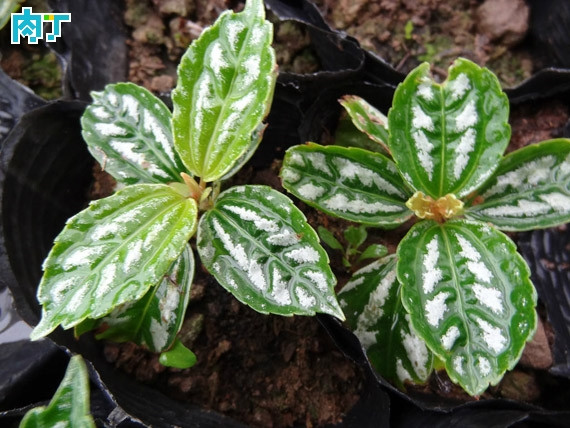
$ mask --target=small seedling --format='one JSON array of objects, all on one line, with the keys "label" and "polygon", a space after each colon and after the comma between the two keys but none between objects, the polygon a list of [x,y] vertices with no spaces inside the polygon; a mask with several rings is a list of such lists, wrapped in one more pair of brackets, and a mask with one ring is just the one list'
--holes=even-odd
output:
[{"label": "small seedling", "polygon": [[79,354],[71,358],[63,379],[49,404],[46,406],[34,408],[26,413],[19,426],[21,428],[65,427],[76,428],[95,428],[95,423],[90,413],[90,400],[89,379],[86,366],[83,359]]},{"label": "small seedling", "polygon": [[373,363],[382,375],[401,385],[406,381],[424,382],[432,370],[435,357],[442,361],[450,378],[472,395],[479,395],[490,385],[498,384],[506,370],[514,367],[536,326],[536,292],[529,278],[529,268],[510,239],[498,230],[519,231],[555,226],[570,221],[570,141],[565,139],[550,140],[526,147],[502,157],[511,135],[508,121],[509,103],[496,78],[490,71],[464,59],[458,59],[451,67],[446,81],[439,85],[430,78],[428,64],[424,63],[410,73],[398,87],[386,123],[381,113],[357,97],[346,97],[342,102],[357,126],[387,149],[387,155],[362,149],[311,144],[293,147],[287,151],[281,173],[284,187],[305,202],[331,215],[370,226],[393,228],[414,216],[418,220],[398,245],[397,254],[385,257],[357,271],[339,295],[349,323],[360,338]]},{"label": "small seedling", "polygon": [[359,250],[360,246],[366,241],[368,234],[365,226],[362,225],[358,226],[349,226],[343,233],[347,245],[345,249],[340,241],[329,230],[322,226],[317,227],[318,234],[322,241],[332,249],[337,250],[342,252],[342,263],[347,268],[352,267],[353,263],[357,263],[374,258],[376,259],[385,256],[388,251],[386,247],[380,244],[371,244],[363,251]]},{"label": "small seedling", "polygon": [[82,117],[83,135],[93,156],[118,182],[122,189],[110,197],[92,202],[89,207],[69,220],[44,263],[44,274],[38,290],[38,298],[43,307],[41,321],[32,332],[31,339],[39,339],[58,327],[74,328],[77,334],[96,328],[98,337],[122,341],[131,341],[161,354],[160,361],[167,366],[188,367],[197,359],[177,338],[184,318],[194,271],[194,256],[188,241],[197,232],[196,245],[202,264],[237,299],[262,313],[313,315],[319,311],[345,319],[334,295],[335,278],[328,264],[328,256],[304,216],[286,196],[266,186],[247,185],[230,188],[220,193],[223,181],[233,175],[250,158],[260,142],[265,126],[262,122],[270,107],[276,76],[275,55],[271,47],[272,26],[266,19],[262,0],[248,0],[242,13],[226,12],[189,47],[178,68],[178,83],[173,93],[173,113],[157,98],[145,89],[130,83],[109,84],[104,91],[92,94],[94,100]]}]

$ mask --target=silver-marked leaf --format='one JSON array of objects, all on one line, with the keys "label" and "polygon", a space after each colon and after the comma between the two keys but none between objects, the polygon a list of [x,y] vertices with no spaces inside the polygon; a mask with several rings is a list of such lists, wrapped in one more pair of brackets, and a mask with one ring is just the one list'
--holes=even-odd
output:
[{"label": "silver-marked leaf", "polygon": [[240,170],[251,158],[257,149],[262,140],[264,132],[267,126],[267,125],[262,123],[256,128],[251,136],[251,140],[249,145],[240,158],[236,160],[236,161],[231,168],[220,180],[227,180]]},{"label": "silver-marked leaf", "polygon": [[203,215],[198,226],[198,251],[204,265],[220,284],[239,300],[261,313],[312,315],[318,312],[330,314],[344,320],[344,316],[335,298],[334,287],[336,280],[328,264],[328,255],[320,245],[316,232],[310,227],[301,211],[284,195],[266,186],[242,186],[232,188],[220,194],[213,208]]},{"label": "silver-marked leaf", "polygon": [[85,363],[81,355],[75,355],[70,360],[63,379],[49,404],[45,406],[32,409],[26,413],[19,426],[21,428],[55,427],[62,428],[95,428],[95,424],[89,410],[90,398],[89,379]]},{"label": "silver-marked leaf", "polygon": [[413,226],[398,246],[398,278],[402,285],[402,303],[410,315],[412,325],[419,336],[425,340],[428,346],[444,363],[448,374],[453,381],[459,383],[470,395],[478,395],[485,391],[489,384],[494,385],[500,381],[505,371],[512,369],[520,357],[526,341],[531,338],[536,326],[536,292],[529,278],[529,269],[522,257],[516,252],[516,246],[507,236],[483,223],[465,220],[451,220],[442,224],[432,221],[425,220]]},{"label": "silver-marked leaf", "polygon": [[411,328],[408,315],[402,304],[400,294],[400,284],[396,277],[396,256],[391,255],[370,264],[357,271],[338,294],[338,298],[347,318],[348,324],[360,340],[372,364],[379,374],[401,386],[408,380],[417,383],[425,382],[432,371],[433,356],[426,346],[425,342],[416,335]]},{"label": "silver-marked leaf", "polygon": [[460,197],[467,195],[481,185],[494,172],[510,138],[510,128],[508,124],[509,104],[495,75],[488,70],[464,59],[457,59],[450,68],[447,80],[441,84],[434,83],[429,74],[429,64],[423,63],[411,72],[396,90],[392,107],[388,115],[390,134],[389,146],[394,159],[406,181],[415,189],[437,199],[450,193]]},{"label": "silver-marked leaf", "polygon": [[41,320],[30,336],[35,340],[48,334],[60,324],[65,328],[73,327],[88,318],[96,319],[108,314],[119,305],[139,299],[153,286],[159,283],[195,231],[197,220],[197,206],[195,200],[185,198],[169,186],[157,184],[141,184],[128,187],[109,197],[92,202],[89,207],[68,220],[67,225],[58,236],[52,249],[44,263],[44,274],[38,289],[38,299],[43,307]]},{"label": "silver-marked leaf", "polygon": [[502,160],[495,174],[477,193],[470,201],[473,205],[465,213],[466,217],[492,223],[502,230],[519,231],[549,227],[570,222],[570,139],[556,139],[528,146],[511,153]]},{"label": "silver-marked leaf", "polygon": [[118,182],[126,184],[147,183],[167,183],[181,180],[180,173],[186,170],[174,149],[171,127],[171,113],[161,100],[142,87],[131,83],[108,84],[102,92],[92,92],[93,102],[85,111],[81,120],[83,136],[91,153],[101,165],[103,169],[112,175]]},{"label": "silver-marked leaf", "polygon": [[340,103],[345,109],[351,118],[353,123],[360,131],[364,133],[373,141],[379,145],[378,150],[375,150],[385,154],[389,153],[387,144],[389,139],[388,124],[388,118],[378,110],[363,99],[357,96],[349,95],[341,98]]},{"label": "silver-marked leaf", "polygon": [[175,146],[183,161],[191,172],[207,182],[218,180],[225,175],[250,147],[251,136],[269,110],[276,78],[276,68],[274,51],[271,47],[273,26],[266,19],[262,0],[247,0],[244,12],[238,13],[226,12],[191,45],[183,57],[178,68],[179,81],[172,95],[174,106],[173,121]]},{"label": "silver-marked leaf", "polygon": [[331,215],[364,224],[376,226],[393,227],[405,222],[412,214],[405,204],[406,200],[411,196],[410,190],[406,187],[393,162],[381,154],[369,152],[358,148],[347,148],[335,146],[322,146],[312,143],[302,146],[295,146],[287,150],[280,175],[285,188],[303,201]]},{"label": "silver-marked leaf", "polygon": [[189,299],[191,285],[194,273],[194,259],[191,247],[187,245],[179,257],[173,264],[160,283],[152,288],[139,300],[127,303],[117,308],[110,314],[101,320],[101,324],[105,330],[97,335],[97,339],[109,339],[116,342],[131,341],[154,352],[161,352],[171,347],[182,325]]}]

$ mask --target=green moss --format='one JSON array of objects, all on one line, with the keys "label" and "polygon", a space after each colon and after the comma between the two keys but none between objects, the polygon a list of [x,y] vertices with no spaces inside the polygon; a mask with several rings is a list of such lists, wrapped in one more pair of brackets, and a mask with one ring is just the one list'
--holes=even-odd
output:
[{"label": "green moss", "polygon": [[48,100],[55,99],[62,96],[61,82],[62,78],[62,71],[55,54],[51,52],[44,54],[37,53],[32,56],[28,65],[22,68],[22,78],[25,84],[29,86],[38,95]]}]

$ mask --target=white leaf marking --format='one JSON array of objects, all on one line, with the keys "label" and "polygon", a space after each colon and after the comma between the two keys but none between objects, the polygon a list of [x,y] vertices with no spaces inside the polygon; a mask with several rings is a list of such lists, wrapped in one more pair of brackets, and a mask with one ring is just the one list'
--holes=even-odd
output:
[{"label": "white leaf marking", "polygon": [[291,304],[291,299],[287,285],[278,269],[274,267],[273,271],[272,290],[271,294],[274,299],[278,304],[283,306]]},{"label": "white leaf marking", "polygon": [[[402,343],[414,370],[417,374],[419,378],[424,379],[428,376],[427,367],[429,357],[429,353],[424,341],[411,331],[408,335],[403,329],[401,333],[402,337]],[[410,326],[410,318],[408,313],[405,317]]]},{"label": "white leaf marking", "polygon": [[94,127],[102,136],[107,137],[120,136],[124,136],[127,134],[127,130],[115,124],[111,123],[104,123],[98,122],[100,123],[95,123]]},{"label": "white leaf marking", "polygon": [[159,322],[153,318],[151,318],[150,323],[150,328],[149,328],[153,342],[154,348],[158,350],[162,350],[166,344],[168,339],[168,334],[166,326]]},{"label": "white leaf marking", "polygon": [[301,186],[297,189],[299,193],[303,198],[314,201],[324,193],[326,189],[322,187],[314,185],[311,183],[306,183]]},{"label": "white leaf marking", "polygon": [[327,164],[325,155],[321,153],[310,152],[308,153],[304,153],[304,157],[309,160],[313,167],[318,170],[330,176],[332,175],[331,171]]},{"label": "white leaf marking", "polygon": [[[396,271],[392,270],[384,277],[370,295],[368,300],[357,320],[357,324],[355,334],[360,338],[362,337],[374,340],[365,342],[361,338],[361,342],[366,349],[376,342],[375,332],[369,332],[368,330],[375,325],[378,320],[383,314],[383,308],[388,297],[391,288],[394,284],[396,280]],[[371,335],[367,335],[367,333],[371,333]]]},{"label": "white leaf marking", "polygon": [[295,249],[285,254],[285,256],[293,260],[298,263],[314,263],[319,261],[319,253],[313,248],[309,246],[305,246],[300,248]]},{"label": "white leaf marking", "polygon": [[300,240],[296,233],[290,230],[286,230],[280,233],[272,235],[267,238],[267,242],[272,245],[282,246],[284,247],[293,245],[299,242]]},{"label": "white leaf marking", "polygon": [[460,73],[456,78],[448,83],[448,87],[451,92],[451,98],[453,101],[458,99],[462,97],[465,93],[467,91],[471,88],[470,82],[468,78],[464,73]]},{"label": "white leaf marking", "polygon": [[97,298],[101,298],[110,291],[114,281],[116,277],[117,267],[115,263],[110,263],[103,268],[101,274],[98,285],[96,289],[95,295]]},{"label": "white leaf marking", "polygon": [[396,362],[396,373],[401,382],[405,382],[407,380],[412,380],[412,378],[410,374],[403,366],[402,360],[398,358]]},{"label": "white leaf marking", "polygon": [[486,376],[490,374],[491,370],[491,366],[489,361],[486,357],[479,356],[477,360],[477,366],[480,372],[483,376]]},{"label": "white leaf marking", "polygon": [[328,285],[326,279],[326,278],[321,272],[315,271],[307,271],[303,273],[303,275],[313,282],[321,292],[326,293],[328,290]]},{"label": "white leaf marking", "polygon": [[434,125],[432,120],[430,116],[429,116],[423,111],[419,105],[415,105],[412,109],[412,127],[416,129],[424,129],[430,131],[434,131]]},{"label": "white leaf marking", "polygon": [[431,179],[432,181],[434,165],[433,160],[431,156],[431,152],[434,148],[434,145],[431,143],[423,132],[419,130],[417,130],[412,133],[412,137],[416,146],[418,159],[422,167],[426,172],[430,181]]},{"label": "white leaf marking", "polygon": [[427,246],[426,245],[427,251],[423,258],[423,262],[424,272],[422,273],[423,285],[423,290],[426,295],[430,293],[434,290],[436,284],[442,279],[443,275],[442,271],[436,266],[439,258],[439,249],[437,236],[434,236]]},{"label": "white leaf marking", "polygon": [[446,300],[451,294],[447,292],[441,292],[436,294],[434,298],[430,300],[426,301],[425,312],[428,323],[434,327],[438,327],[440,321],[442,320],[447,309]]},{"label": "white leaf marking", "polygon": [[476,124],[478,120],[477,109],[476,110],[475,100],[471,99],[466,105],[462,111],[455,117],[455,122],[457,131],[461,132],[470,127]]},{"label": "white leaf marking", "polygon": [[295,293],[302,307],[307,308],[311,307],[315,305],[316,301],[315,297],[307,293],[304,289],[300,287],[296,287],[295,289]]},{"label": "white leaf marking", "polygon": [[105,246],[91,246],[89,247],[83,247],[75,250],[69,255],[61,262],[63,269],[66,271],[78,266],[90,265],[100,256],[105,252],[106,248]]},{"label": "white leaf marking", "polygon": [[256,227],[261,230],[269,233],[276,232],[280,229],[279,228],[276,222],[272,220],[263,218],[255,212],[251,210],[242,207],[236,206],[230,206],[226,205],[225,209],[234,213],[238,215],[241,220],[253,222]]},{"label": "white leaf marking", "polygon": [[489,308],[495,313],[498,314],[503,312],[502,295],[501,291],[495,288],[491,287],[489,288],[479,284],[475,284],[472,288],[478,301]]},{"label": "white leaf marking", "polygon": [[460,141],[455,151],[455,162],[453,171],[455,179],[459,179],[467,164],[469,160],[469,155],[473,150],[475,146],[476,138],[474,129],[469,129],[465,134],[461,136]]},{"label": "white leaf marking", "polygon": [[350,161],[350,160],[339,158],[335,158],[333,163],[338,167],[341,178],[350,180],[355,179],[359,180],[364,186],[370,186],[373,184],[381,191],[394,195],[404,197],[405,195],[389,182],[375,172],[369,169]]},{"label": "white leaf marking", "polygon": [[429,79],[424,79],[420,84],[418,87],[418,95],[427,101],[431,101],[432,100],[434,96],[432,88],[432,85]]},{"label": "white leaf marking", "polygon": [[460,254],[464,257],[468,259],[467,266],[469,270],[478,280],[489,284],[493,277],[493,275],[483,262],[480,261],[481,255],[471,244],[467,239],[460,235],[456,235],[458,241],[461,247],[461,250]]},{"label": "white leaf marking", "polygon": [[453,366],[456,372],[460,375],[464,375],[465,373],[463,366],[464,362],[464,357],[459,355],[453,359]]},{"label": "white leaf marking", "polygon": [[240,269],[244,271],[254,286],[260,290],[266,290],[267,286],[262,268],[255,260],[249,260],[244,248],[241,244],[234,244],[230,236],[222,227],[218,221],[214,218],[213,223],[215,231],[232,258],[235,260]]},{"label": "white leaf marking", "polygon": [[491,350],[498,354],[500,352],[505,348],[507,342],[507,338],[503,336],[500,328],[492,326],[490,323],[476,316],[475,319],[482,331],[483,339],[490,350]]},{"label": "white leaf marking", "polygon": [[370,202],[357,198],[350,200],[343,194],[337,194],[321,203],[329,209],[344,212],[350,212],[358,214],[366,213],[371,214],[382,212],[386,213],[391,212],[399,212],[403,211],[403,207],[396,205],[390,205],[379,202],[370,203]]},{"label": "white leaf marking", "polygon": [[452,348],[460,334],[459,328],[455,326],[451,326],[441,338],[441,343],[444,349],[448,351]]},{"label": "white leaf marking", "polygon": [[139,104],[138,100],[133,97],[133,96],[129,94],[122,95],[122,103],[127,115],[131,117],[135,122],[139,122],[139,112],[138,110]]},{"label": "white leaf marking", "polygon": [[518,168],[497,177],[497,182],[486,191],[483,195],[486,199],[497,194],[501,194],[509,187],[519,192],[535,188],[537,185],[548,182],[551,172],[555,166],[557,161],[554,156],[548,155],[524,164]]}]

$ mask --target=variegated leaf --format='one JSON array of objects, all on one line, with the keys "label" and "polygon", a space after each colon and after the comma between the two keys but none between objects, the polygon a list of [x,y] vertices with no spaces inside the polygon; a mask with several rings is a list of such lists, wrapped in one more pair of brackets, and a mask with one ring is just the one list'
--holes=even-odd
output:
[{"label": "variegated leaf", "polygon": [[357,271],[339,293],[338,298],[347,318],[348,324],[360,340],[372,364],[379,374],[401,386],[408,380],[417,383],[426,382],[432,370],[433,356],[422,339],[417,336],[411,328],[408,315],[402,304],[400,294],[400,284],[396,277],[396,256],[392,255],[376,261]]},{"label": "variegated leaf", "polygon": [[49,404],[45,406],[32,409],[26,413],[19,426],[21,428],[55,427],[60,428],[95,428],[95,424],[89,410],[90,398],[89,379],[85,363],[81,355],[75,355],[70,360],[63,379]]},{"label": "variegated leaf", "polygon": [[349,95],[341,98],[340,102],[347,112],[352,120],[353,124],[379,146],[377,151],[387,154],[389,153],[387,144],[389,139],[388,124],[388,118],[378,110],[363,99],[357,96]]},{"label": "variegated leaf", "polygon": [[453,381],[459,383],[470,395],[480,395],[490,384],[495,385],[500,381],[505,371],[513,368],[520,357],[526,341],[531,338],[536,326],[536,292],[529,278],[529,269],[521,256],[517,253],[515,244],[505,235],[483,223],[465,220],[451,220],[442,224],[432,221],[424,220],[414,226],[400,243],[398,249],[398,278],[402,285],[402,303],[410,315],[412,325],[419,336],[425,340],[428,346],[444,363],[448,374]]},{"label": "variegated leaf", "polygon": [[174,149],[171,127],[171,113],[161,100],[145,89],[132,83],[108,84],[102,92],[92,92],[93,102],[85,111],[81,120],[84,138],[90,151],[105,171],[109,172],[118,182],[126,184],[147,183],[167,183],[181,180],[180,173],[186,170]]},{"label": "variegated leaf", "polygon": [[140,184],[127,187],[112,196],[92,202],[88,208],[71,218],[56,239],[53,247],[44,263],[44,274],[38,290],[38,299],[43,307],[41,320],[31,334],[33,340],[47,335],[60,324],[65,328],[73,327],[88,318],[96,319],[108,314],[117,306],[143,297],[149,289],[159,283],[195,231],[197,220],[197,206],[195,200],[185,198],[169,186],[157,184]]},{"label": "variegated leaf", "polygon": [[240,170],[251,158],[259,146],[262,140],[264,132],[267,126],[267,125],[262,123],[256,128],[251,136],[251,140],[249,145],[240,158],[236,160],[236,161],[231,168],[220,180],[227,180]]},{"label": "variegated leaf", "polygon": [[335,298],[334,287],[336,280],[328,264],[328,256],[321,246],[317,235],[307,222],[301,211],[284,195],[266,186],[241,186],[232,188],[220,194],[213,208],[204,214],[198,226],[198,250],[204,266],[214,275],[218,282],[239,300],[261,313],[313,315],[317,312],[328,313],[344,320],[343,314]]},{"label": "variegated leaf", "polygon": [[335,146],[322,146],[311,143],[303,146],[295,146],[287,150],[281,172],[282,183],[285,188],[306,203],[334,216],[361,223],[375,226],[394,227],[406,221],[412,214],[405,204],[406,200],[411,196],[411,192],[404,184],[393,162],[381,154],[369,152],[358,148],[347,148]]},{"label": "variegated leaf", "polygon": [[479,187],[494,172],[510,138],[510,128],[508,124],[509,104],[496,77],[490,71],[464,59],[457,59],[450,68],[447,80],[442,84],[435,83],[429,76],[429,64],[425,63],[414,69],[398,87],[388,117],[390,133],[389,147],[394,159],[406,181],[417,191],[421,191],[434,199],[450,194],[463,197]]},{"label": "variegated leaf", "polygon": [[268,112],[276,79],[275,55],[271,46],[273,28],[266,19],[262,0],[247,0],[244,12],[238,13],[226,12],[191,45],[183,57],[178,69],[179,81],[172,95],[174,106],[173,122],[175,146],[190,171],[207,182],[218,180],[225,175],[250,147],[252,134]]},{"label": "variegated leaf", "polygon": [[478,192],[470,201],[473,205],[464,213],[467,217],[492,223],[502,230],[519,231],[549,227],[570,222],[570,139],[555,139],[522,148],[510,154],[503,159],[494,175]]},{"label": "variegated leaf", "polygon": [[189,299],[191,285],[194,273],[194,259],[191,247],[187,245],[179,257],[173,264],[160,283],[152,288],[139,300],[127,303],[117,308],[110,314],[101,320],[101,325],[105,330],[97,335],[97,339],[109,339],[116,342],[131,341],[154,352],[161,352],[171,347],[182,325]]}]

